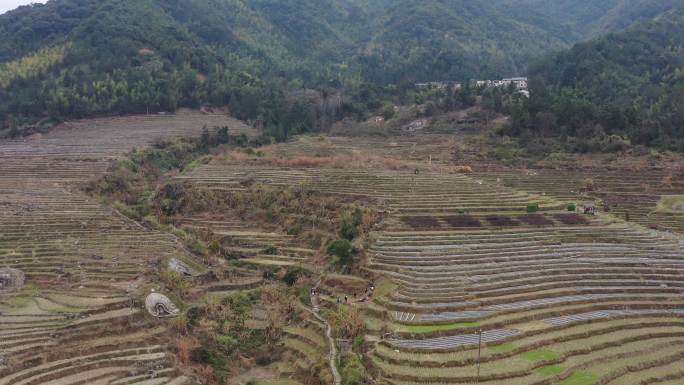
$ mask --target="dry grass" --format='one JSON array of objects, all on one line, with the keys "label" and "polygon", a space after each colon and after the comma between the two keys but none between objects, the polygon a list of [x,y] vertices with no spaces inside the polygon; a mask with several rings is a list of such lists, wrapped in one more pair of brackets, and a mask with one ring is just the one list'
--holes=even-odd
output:
[{"label": "dry grass", "polygon": [[176,342],[177,355],[179,363],[183,365],[191,365],[193,361],[192,358],[192,353],[196,348],[200,346],[199,342],[196,338],[192,337],[180,337]]},{"label": "dry grass", "polygon": [[359,309],[354,306],[347,306],[343,305],[338,307],[336,311],[332,311],[328,313],[328,321],[332,327],[333,333],[337,338],[343,338],[352,339],[358,335],[363,331],[364,325],[363,318]]},{"label": "dry grass", "polygon": [[444,165],[428,164],[398,159],[377,155],[359,152],[348,154],[338,154],[319,156],[304,155],[300,154],[288,157],[277,157],[274,153],[274,146],[260,147],[255,153],[247,153],[243,151],[231,151],[218,159],[239,163],[247,163],[280,167],[299,168],[323,168],[346,169],[364,169],[411,170],[433,171],[453,174],[458,173],[469,173],[473,171],[470,166],[462,165]]},{"label": "dry grass", "polygon": [[659,212],[670,213],[684,213],[684,195],[668,195],[666,196],[661,196],[660,200],[657,204],[656,210]]}]

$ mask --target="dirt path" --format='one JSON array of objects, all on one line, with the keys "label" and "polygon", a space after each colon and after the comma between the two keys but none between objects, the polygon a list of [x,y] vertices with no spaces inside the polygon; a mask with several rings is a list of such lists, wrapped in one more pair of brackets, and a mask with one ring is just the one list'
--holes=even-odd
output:
[{"label": "dirt path", "polygon": [[[320,309],[318,305],[318,300],[317,296],[310,294],[312,309],[310,310],[313,315],[326,326],[326,336],[330,348],[329,357],[329,364],[334,380],[334,385],[341,385],[341,376],[337,368],[336,363],[337,350],[334,338],[332,336],[332,328],[325,318],[319,314]],[[318,291],[322,278],[319,279],[314,287],[314,291]]]}]

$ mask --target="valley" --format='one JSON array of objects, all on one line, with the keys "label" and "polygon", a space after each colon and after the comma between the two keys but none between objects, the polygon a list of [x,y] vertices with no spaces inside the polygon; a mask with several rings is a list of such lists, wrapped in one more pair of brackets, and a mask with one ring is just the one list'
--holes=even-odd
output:
[{"label": "valley", "polygon": [[107,0],[14,0],[0,16],[0,385],[677,385],[684,381],[684,2],[671,0]]},{"label": "valley", "polygon": [[[2,297],[2,384],[173,384],[190,383],[197,373],[185,370],[175,321],[157,320],[140,307],[151,290],[168,294],[184,312],[199,304],[280,286],[278,271],[307,271],[293,286],[311,287],[320,280],[314,301],[327,323],[341,307],[358,313],[361,323],[353,334],[359,342],[347,354],[357,355],[375,381],[394,384],[502,384],[668,383],[684,376],[677,364],[683,354],[682,259],[684,255],[684,214],[679,209],[661,210],[663,197],[684,196],[680,167],[657,165],[633,172],[608,169],[518,169],[489,162],[457,168],[450,163],[444,134],[402,134],[383,140],[316,135],[297,137],[286,143],[246,150],[229,146],[184,172],[167,174],[166,181],[202,191],[208,202],[239,198],[240,194],[304,188],[308,197],[349,202],[376,212],[361,242],[354,242],[358,259],[347,273],[325,253],[325,243],[316,246],[305,229],[287,230],[259,216],[207,204],[187,215],[182,209],[172,216],[177,227],[200,234],[199,240],[219,239],[220,256],[199,258],[176,232],[136,222],[82,191],[84,182],[104,176],[113,161],[134,148],[141,150],[163,138],[200,135],[204,127],[228,126],[232,135],[256,136],[254,130],[224,115],[183,111],[178,114],[76,121],[45,134],[2,142],[2,268],[18,269],[25,274],[25,286]],[[322,321],[303,310],[313,302],[301,295],[294,305],[296,317],[281,322],[283,335],[276,340],[283,353],[265,365],[264,383],[311,381],[333,382],[326,356],[329,348]],[[269,328],[269,309],[281,308],[282,294],[270,306],[262,292],[246,321],[250,328]],[[175,282],[157,278],[171,260],[181,261],[201,276],[188,278],[184,293]],[[258,365],[231,365],[228,378],[248,378]],[[322,215],[311,229],[337,226],[338,218]],[[591,201],[599,211],[593,216],[579,212]],[[282,226],[294,226],[288,209]],[[349,372],[341,365],[342,379],[348,381]]]}]

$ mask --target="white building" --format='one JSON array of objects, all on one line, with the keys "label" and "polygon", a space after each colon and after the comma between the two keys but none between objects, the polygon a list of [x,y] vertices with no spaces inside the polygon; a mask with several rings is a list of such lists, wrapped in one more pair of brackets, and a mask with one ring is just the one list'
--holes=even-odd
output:
[{"label": "white building", "polygon": [[524,90],[528,89],[528,78],[526,77],[513,77],[515,78],[511,78],[503,79],[503,81],[507,87],[509,85],[512,83],[515,85],[518,90]]}]

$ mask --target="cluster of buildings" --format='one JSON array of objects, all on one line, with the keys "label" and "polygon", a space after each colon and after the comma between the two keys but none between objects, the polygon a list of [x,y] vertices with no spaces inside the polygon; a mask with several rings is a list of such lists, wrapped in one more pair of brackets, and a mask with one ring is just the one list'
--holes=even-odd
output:
[{"label": "cluster of buildings", "polygon": [[[528,77],[514,77],[512,78],[506,78],[498,80],[476,80],[470,83],[477,87],[481,88],[500,87],[510,87],[512,84],[518,92],[528,97],[529,97],[528,81]],[[463,83],[445,82],[427,82],[423,83],[416,83],[415,86],[420,89],[431,89],[444,90],[450,88],[457,90],[461,89],[463,87]]]},{"label": "cluster of buildings", "polygon": [[486,88],[493,87],[510,87],[512,84],[518,91],[524,90],[528,90],[528,81],[527,77],[516,77],[512,78],[507,78],[499,80],[477,80],[475,83],[477,87],[482,87]]}]

